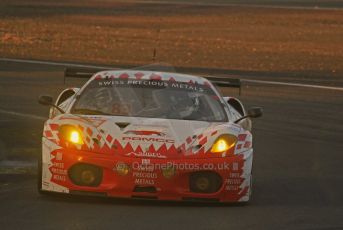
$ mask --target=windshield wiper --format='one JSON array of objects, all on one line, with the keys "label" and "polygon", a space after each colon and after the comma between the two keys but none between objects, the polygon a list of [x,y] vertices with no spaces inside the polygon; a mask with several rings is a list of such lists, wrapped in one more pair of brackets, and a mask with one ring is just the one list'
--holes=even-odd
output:
[{"label": "windshield wiper", "polygon": [[110,115],[112,114],[105,113],[101,111],[97,110],[82,108],[78,109],[75,109],[71,112],[74,113],[89,115]]}]

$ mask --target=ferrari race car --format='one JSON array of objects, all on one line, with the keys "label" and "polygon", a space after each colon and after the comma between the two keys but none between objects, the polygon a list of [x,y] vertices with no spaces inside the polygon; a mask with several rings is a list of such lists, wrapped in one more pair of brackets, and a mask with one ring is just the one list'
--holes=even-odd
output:
[{"label": "ferrari race car", "polygon": [[256,107],[246,111],[238,99],[231,97],[222,97],[214,84],[226,87],[240,87],[239,80],[200,77],[183,74],[142,70],[116,70],[89,73],[67,70],[66,75],[90,78],[82,88],[68,88],[61,93],[55,103],[51,96],[41,96],[38,103],[51,106],[49,118],[45,123],[42,140],[42,156],[39,162],[39,175],[38,188],[41,193],[51,192],[129,198],[138,198],[164,200],[186,200],[232,202],[248,202],[252,189],[252,174],[253,150],[250,118],[262,116],[262,108]]}]

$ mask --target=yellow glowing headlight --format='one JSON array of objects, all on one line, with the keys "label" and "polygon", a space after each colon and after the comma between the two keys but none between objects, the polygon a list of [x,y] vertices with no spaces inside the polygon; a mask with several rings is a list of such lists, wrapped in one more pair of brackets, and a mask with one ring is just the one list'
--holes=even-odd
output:
[{"label": "yellow glowing headlight", "polygon": [[81,145],[84,143],[82,139],[82,135],[81,133],[76,127],[68,125],[64,125],[62,126],[61,126],[59,131],[64,140],[65,140],[72,143],[76,144],[80,144]]},{"label": "yellow glowing headlight", "polygon": [[218,138],[217,139],[214,143],[211,149],[211,152],[216,153],[221,153],[227,151],[233,147],[234,147],[237,141],[237,139],[235,136],[231,135],[223,135]]},{"label": "yellow glowing headlight", "polygon": [[71,130],[69,137],[69,141],[76,144],[82,144],[82,140],[81,135],[78,131],[74,130],[72,132]]}]

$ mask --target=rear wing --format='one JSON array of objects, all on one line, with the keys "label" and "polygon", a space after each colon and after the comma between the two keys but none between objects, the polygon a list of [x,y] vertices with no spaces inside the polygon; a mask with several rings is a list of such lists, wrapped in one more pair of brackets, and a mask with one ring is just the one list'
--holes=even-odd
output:
[{"label": "rear wing", "polygon": [[237,78],[237,79],[230,78],[216,77],[215,77],[208,76],[204,78],[208,79],[212,83],[217,86],[222,87],[238,88],[239,90],[239,95],[241,95],[241,80]]},{"label": "rear wing", "polygon": [[[85,68],[65,68],[64,75],[64,84],[66,80],[66,78],[90,78],[96,73],[102,71],[109,70],[110,68],[106,69],[101,67],[97,68],[89,68],[83,67]],[[238,88],[239,90],[239,95],[241,95],[241,83],[240,79],[227,78],[219,77],[205,76],[205,78],[215,85],[222,87]],[[140,67],[135,68],[133,69],[148,70],[152,70],[153,72],[153,67],[155,67],[156,66],[148,65],[150,66]]]},{"label": "rear wing", "polygon": [[[64,71],[64,84],[66,80],[66,78],[90,78],[96,73],[102,71],[106,71],[118,69],[119,68],[113,68],[107,67],[109,68],[101,67],[66,67]],[[136,70],[142,70],[164,72],[175,72],[175,69],[171,66],[165,63],[153,63],[155,64],[151,64],[143,66],[129,68],[127,69]]]},{"label": "rear wing", "polygon": [[64,73],[64,85],[66,81],[66,78],[83,78],[88,79],[92,77],[95,73],[106,70],[107,69],[101,68],[65,68]]}]

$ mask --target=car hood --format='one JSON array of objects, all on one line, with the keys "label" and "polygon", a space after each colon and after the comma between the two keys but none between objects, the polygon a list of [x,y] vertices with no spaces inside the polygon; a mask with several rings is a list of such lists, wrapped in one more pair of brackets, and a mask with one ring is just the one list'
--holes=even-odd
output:
[{"label": "car hood", "polygon": [[[209,151],[213,143],[218,136],[229,133],[233,135],[238,135],[241,130],[240,126],[230,123],[225,123],[197,121],[166,119],[125,117],[111,116],[77,116],[68,114],[64,114],[47,121],[45,128],[45,135],[48,131],[52,132],[62,125],[72,125],[78,128],[82,133],[84,144],[81,146],[77,146],[78,149],[88,151],[110,154],[116,154],[128,157],[151,158],[175,158],[205,154]],[[55,140],[57,144],[63,147],[61,140]],[[53,136],[58,139],[58,134]]]}]

